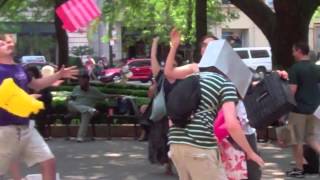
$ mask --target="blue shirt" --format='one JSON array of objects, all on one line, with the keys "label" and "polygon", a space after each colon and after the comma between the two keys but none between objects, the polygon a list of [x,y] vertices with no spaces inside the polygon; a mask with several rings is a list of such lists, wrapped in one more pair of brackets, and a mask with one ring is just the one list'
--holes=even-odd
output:
[{"label": "blue shirt", "polygon": [[[26,73],[21,65],[13,64],[0,64],[0,84],[2,83],[4,79],[9,78],[13,78],[14,82],[21,88],[27,92],[28,92],[28,84],[30,81]],[[29,123],[29,119],[27,118],[23,118],[10,113],[0,107],[0,126],[13,125],[28,125]]]}]

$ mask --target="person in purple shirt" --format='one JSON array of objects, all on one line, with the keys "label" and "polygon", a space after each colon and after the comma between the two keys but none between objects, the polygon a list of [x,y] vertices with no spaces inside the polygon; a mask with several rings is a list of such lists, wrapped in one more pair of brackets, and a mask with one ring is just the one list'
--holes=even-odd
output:
[{"label": "person in purple shirt", "polygon": [[[12,162],[16,162],[21,160],[25,162],[28,166],[32,166],[40,163],[42,175],[44,180],[56,180],[55,159],[53,153],[34,127],[29,126],[29,119],[16,116],[0,108],[0,179],[2,179],[4,175],[8,170],[9,167]],[[22,67],[14,62],[13,56],[15,45],[15,41],[12,35],[8,34],[0,34],[0,85],[5,78],[13,78],[16,84],[21,88],[27,92],[29,88],[39,90],[50,86],[62,78],[68,78],[75,79],[79,71],[74,67],[65,68],[64,66],[58,71],[52,75],[37,79],[30,79]]]}]

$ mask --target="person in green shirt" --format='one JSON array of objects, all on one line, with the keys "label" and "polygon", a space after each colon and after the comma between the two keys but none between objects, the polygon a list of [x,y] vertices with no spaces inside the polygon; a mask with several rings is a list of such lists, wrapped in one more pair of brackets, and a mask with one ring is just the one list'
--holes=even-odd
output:
[{"label": "person in green shirt", "polygon": [[316,118],[313,114],[316,109],[320,103],[320,90],[318,86],[320,79],[320,70],[314,63],[309,60],[309,46],[305,43],[295,43],[292,49],[292,53],[296,61],[296,63],[290,68],[289,75],[289,80],[290,88],[295,98],[297,105],[290,114],[288,118],[289,120],[289,124],[293,125],[295,132],[295,138],[297,142],[293,147],[293,155],[296,162],[296,166],[291,170],[286,172],[287,176],[303,178],[304,177],[303,168],[304,161],[303,152],[303,144],[308,143],[316,152],[320,153],[320,144],[318,140],[319,136],[320,120]]},{"label": "person in green shirt", "polygon": [[99,91],[97,88],[90,86],[89,81],[90,78],[88,73],[86,71],[82,71],[80,74],[79,81],[79,85],[74,88],[69,98],[70,99],[67,104],[68,110],[69,112],[74,114],[76,113],[80,113],[81,115],[81,121],[79,129],[77,135],[77,141],[79,142],[83,142],[85,137],[87,133],[88,125],[90,121],[90,120],[97,112],[98,111],[94,108],[96,104],[103,99],[107,98],[107,95]]}]

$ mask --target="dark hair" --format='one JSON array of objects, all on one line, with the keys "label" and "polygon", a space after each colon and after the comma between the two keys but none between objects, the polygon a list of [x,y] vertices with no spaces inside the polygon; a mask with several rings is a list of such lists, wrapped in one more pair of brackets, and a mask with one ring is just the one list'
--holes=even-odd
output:
[{"label": "dark hair", "polygon": [[200,49],[203,44],[204,40],[209,39],[207,38],[211,38],[215,40],[219,40],[218,39],[217,37],[213,35],[208,34],[203,36],[200,38],[199,45]]},{"label": "dark hair", "polygon": [[32,73],[34,77],[30,77],[33,78],[37,79],[42,77],[42,76],[39,70],[36,66],[30,66],[26,68],[26,72],[28,72]]},{"label": "dark hair", "polygon": [[[158,45],[157,54],[158,63],[161,64],[162,60],[164,62],[166,62],[166,61],[170,48],[171,47],[167,46],[160,44],[162,45]],[[177,50],[175,58],[175,63],[176,61],[177,66],[181,66],[185,60],[183,48],[184,47],[180,46],[179,47]]]},{"label": "dark hair", "polygon": [[301,50],[301,51],[304,55],[308,55],[310,50],[308,44],[305,42],[298,42],[293,44],[293,47],[295,50],[299,50],[297,49]]},{"label": "dark hair", "polygon": [[225,78],[229,80],[229,78],[225,75],[227,74],[225,74],[220,70],[216,67],[214,66],[210,66],[208,67],[202,67],[198,68],[200,69],[200,72],[211,72],[216,73],[221,75]]},{"label": "dark hair", "polygon": [[90,79],[89,73],[86,69],[82,68],[81,70],[80,68],[79,77],[79,78],[86,79]]}]

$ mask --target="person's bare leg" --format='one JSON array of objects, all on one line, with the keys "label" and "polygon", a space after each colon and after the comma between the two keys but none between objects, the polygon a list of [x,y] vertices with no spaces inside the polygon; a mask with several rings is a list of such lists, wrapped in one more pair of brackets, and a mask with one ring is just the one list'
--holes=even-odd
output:
[{"label": "person's bare leg", "polygon": [[309,137],[308,139],[308,143],[319,155],[320,153],[320,143],[317,139],[316,137],[312,136],[313,137]]},{"label": "person's bare leg", "polygon": [[42,176],[43,178],[43,180],[56,180],[56,166],[55,159],[50,159],[40,163]]},{"label": "person's bare leg", "polygon": [[296,168],[301,169],[299,170],[303,170],[303,164],[304,160],[303,153],[303,145],[301,144],[296,144],[298,145],[293,145],[292,150],[293,150],[293,154],[296,164]]},{"label": "person's bare leg", "polygon": [[20,166],[19,162],[16,161],[11,164],[9,169],[11,177],[15,180],[21,180],[22,178]]}]

